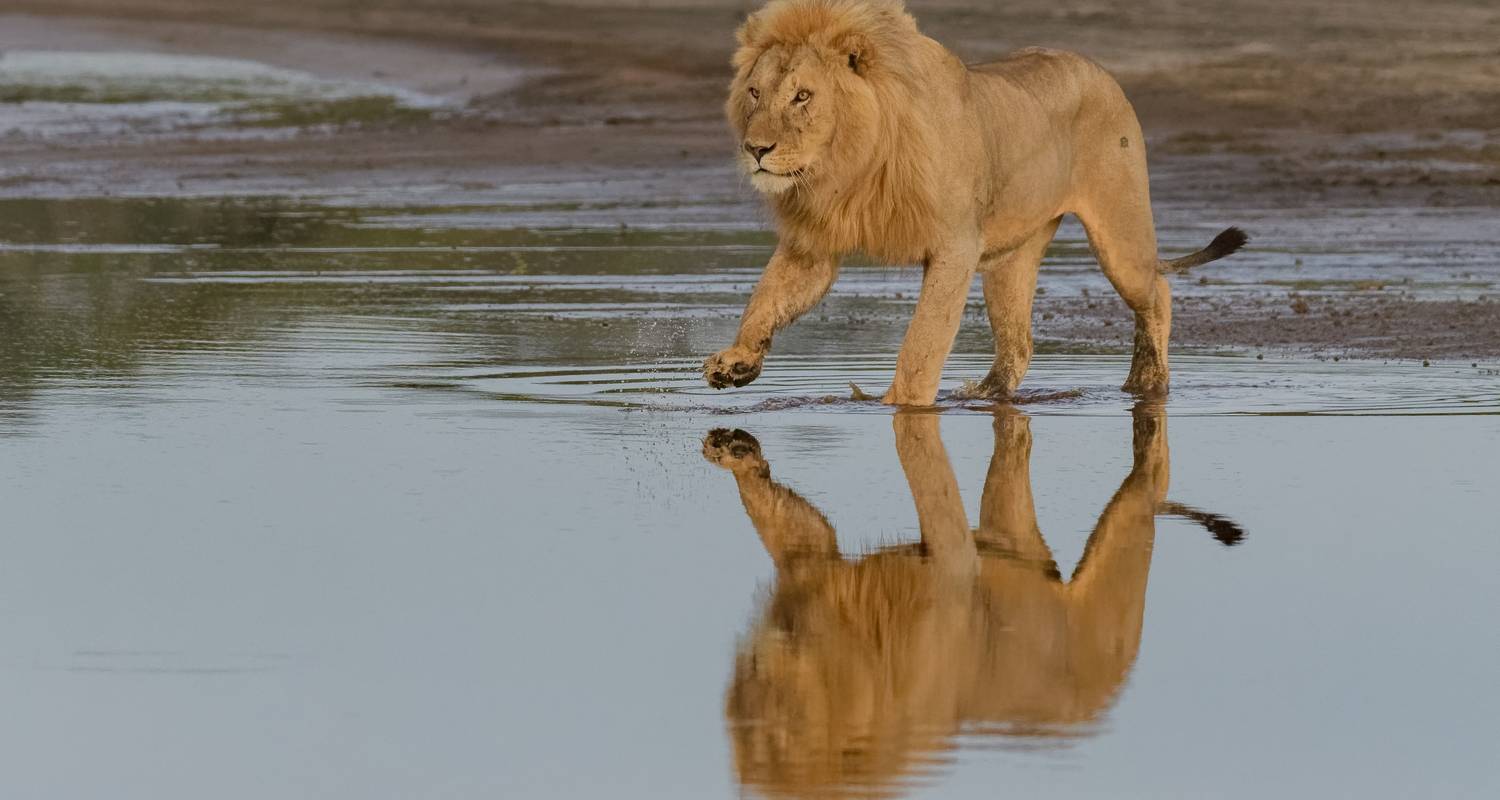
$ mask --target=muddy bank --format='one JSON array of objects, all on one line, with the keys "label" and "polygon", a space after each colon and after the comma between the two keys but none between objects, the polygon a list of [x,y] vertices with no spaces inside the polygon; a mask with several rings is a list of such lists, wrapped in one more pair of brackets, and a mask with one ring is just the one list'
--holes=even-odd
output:
[{"label": "muddy bank", "polygon": [[[1483,332],[1500,330],[1500,296],[1470,300],[1419,300],[1365,295],[1309,298],[1294,292],[1285,294],[1267,291],[1229,301],[1187,297],[1174,304],[1173,346],[1210,351],[1253,352],[1259,355],[1296,355],[1335,359],[1357,357],[1459,362],[1472,358],[1492,362],[1496,354],[1494,340]],[[1132,330],[1126,309],[1115,301],[1103,306],[1067,300],[1038,301],[1036,336],[1062,348],[1073,343],[1093,343],[1120,351],[1130,347]]]},{"label": "muddy bank", "polygon": [[[1319,203],[1500,204],[1500,9],[1480,0],[1447,0],[1423,5],[1420,15],[1396,0],[1366,0],[1312,7],[1286,0],[1249,3],[1148,1],[1123,7],[1087,2],[915,0],[910,5],[925,29],[968,60],[983,60],[1029,44],[1064,47],[1088,54],[1116,72],[1140,112],[1158,164],[1169,168],[1179,156],[1223,156],[1200,165],[1242,192],[1281,191]],[[482,167],[660,166],[722,164],[725,142],[718,116],[734,25],[753,4],[742,0],[486,2],[475,0],[271,2],[248,5],[221,0],[187,3],[170,0],[10,0],[0,10],[40,15],[28,24],[9,16],[4,46],[54,47],[86,40],[88,47],[236,56],[338,77],[385,81],[449,97],[469,113],[413,122],[395,137],[371,128],[340,131],[338,151],[356,150],[383,170],[439,170],[465,160]],[[319,170],[329,148],[314,141],[290,141],[243,154],[246,169]],[[185,141],[158,156],[188,159],[207,154]],[[328,170],[347,166],[337,152]]]},{"label": "muddy bank", "polygon": [[[177,196],[294,196],[348,203],[504,208],[510,225],[602,228],[618,226],[765,230],[766,214],[726,164],[729,145],[719,114],[732,28],[752,4],[740,2],[483,2],[472,0],[235,3],[160,0],[0,2],[0,53],[142,54],[186,59],[169,68],[192,74],[203,63],[273,71],[302,94],[238,97],[215,84],[207,96],[118,94],[90,103],[31,103],[79,98],[32,81],[7,84],[0,119],[0,194],[10,197]],[[1241,223],[1255,235],[1252,251],[1179,284],[1175,341],[1183,347],[1347,356],[1478,359],[1500,356],[1500,220],[1500,38],[1500,8],[1465,0],[1428,4],[1419,15],[1393,0],[1368,0],[1310,8],[1281,0],[1251,4],[1154,0],[1121,9],[1095,3],[915,2],[910,4],[926,30],[972,61],[1033,43],[1075,49],[1098,59],[1118,75],[1140,111],[1153,154],[1153,188],[1165,252],[1196,248],[1218,226]],[[1127,317],[1107,290],[1086,298],[1044,276],[1036,307],[1039,337],[1065,347],[1123,348],[1131,331]],[[1088,266],[1077,242],[1063,241],[1049,260],[1071,270]],[[1380,291],[1347,290],[1363,281],[1386,286]],[[899,333],[904,308],[886,321]]]}]

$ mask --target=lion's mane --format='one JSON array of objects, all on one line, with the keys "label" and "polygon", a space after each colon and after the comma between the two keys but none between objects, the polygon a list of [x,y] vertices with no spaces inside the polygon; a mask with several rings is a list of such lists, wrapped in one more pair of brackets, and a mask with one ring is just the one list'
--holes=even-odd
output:
[{"label": "lion's mane", "polygon": [[925,81],[949,78],[955,71],[943,68],[952,56],[917,30],[916,23],[899,2],[871,2],[867,0],[774,0],[744,23],[738,32],[739,47],[732,60],[736,71],[725,112],[740,133],[748,105],[745,83],[759,59],[772,48],[812,48],[834,80],[838,127],[827,154],[815,167],[818,178],[771,199],[785,241],[806,253],[838,253],[857,250],[887,262],[908,263],[923,260],[938,228],[934,160],[941,157],[938,133],[920,113],[916,100]]}]

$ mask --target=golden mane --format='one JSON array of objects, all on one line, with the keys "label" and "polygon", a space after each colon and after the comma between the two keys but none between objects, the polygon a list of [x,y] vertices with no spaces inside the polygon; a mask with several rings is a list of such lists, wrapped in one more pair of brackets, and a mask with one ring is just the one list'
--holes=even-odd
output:
[{"label": "golden mane", "polygon": [[924,75],[931,76],[933,62],[952,59],[939,45],[922,35],[899,1],[873,2],[858,0],[775,0],[746,20],[737,33],[740,46],[732,61],[737,71],[728,107],[732,121],[743,99],[743,83],[760,58],[772,49],[812,48],[836,75],[839,124],[827,158],[819,164],[819,178],[771,200],[785,241],[802,252],[827,254],[861,251],[886,262],[909,263],[923,260],[937,230],[933,160],[938,136],[928,121],[916,112],[913,100]]}]

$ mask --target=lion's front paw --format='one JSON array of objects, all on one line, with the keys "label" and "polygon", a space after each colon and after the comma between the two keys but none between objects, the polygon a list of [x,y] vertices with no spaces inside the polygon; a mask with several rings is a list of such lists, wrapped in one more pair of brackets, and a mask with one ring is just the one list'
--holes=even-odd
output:
[{"label": "lion's front paw", "polygon": [[720,389],[730,386],[741,387],[755,380],[760,374],[763,362],[763,355],[736,345],[707,358],[703,366],[703,373],[706,381],[711,388]]},{"label": "lion's front paw", "polygon": [[740,429],[732,430],[720,428],[709,431],[704,440],[702,450],[705,460],[732,471],[750,467],[759,467],[764,465],[759,443],[754,436]]},{"label": "lion's front paw", "polygon": [[936,388],[928,390],[915,391],[894,383],[881,398],[881,402],[886,405],[919,407],[932,406],[936,399]]}]

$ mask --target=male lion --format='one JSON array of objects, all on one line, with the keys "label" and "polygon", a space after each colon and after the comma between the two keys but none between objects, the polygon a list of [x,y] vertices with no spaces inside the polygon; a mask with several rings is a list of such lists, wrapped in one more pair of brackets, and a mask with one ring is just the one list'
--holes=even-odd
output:
[{"label": "male lion", "polygon": [[859,559],[842,558],[832,524],[804,498],[773,479],[755,438],[742,431],[712,430],[704,442],[704,456],[733,473],[745,509],[776,567],[776,579],[758,619],[740,643],[725,704],[739,780],[769,796],[891,796],[893,786],[943,760],[958,735],[1004,735],[1024,748],[1086,735],[1113,702],[1139,650],[1157,514],[1172,514],[1200,522],[1225,545],[1241,541],[1244,531],[1223,517],[1164,501],[1170,474],[1165,415],[1143,405],[1133,417],[1133,467],[1102,512],[1071,580],[1064,582],[1037,525],[1029,473],[1031,438],[1028,418],[1010,410],[995,416],[994,449],[981,499],[979,525],[972,530],[933,415],[900,413],[894,419],[896,447],[917,511],[921,543],[888,547]]},{"label": "male lion", "polygon": [[1032,354],[1031,305],[1041,258],[1065,212],[1080,218],[1105,274],[1136,316],[1134,356],[1124,390],[1152,396],[1167,391],[1171,293],[1162,273],[1181,271],[1231,254],[1248,239],[1231,227],[1198,253],[1165,262],[1158,256],[1149,197],[1144,139],[1133,110],[1117,83],[1099,65],[1072,53],[1030,48],[993,63],[969,66],[921,32],[898,0],[773,0],[741,25],[726,113],[740,141],[739,163],[777,215],[780,241],[745,309],[735,343],[705,361],[703,372],[710,387],[743,386],[758,377],[774,333],[813,307],[831,288],[842,256],[858,250],[885,262],[923,264],[922,289],[884,403],[930,405],[936,396],[942,366],[957,332],[974,272],[978,269],[998,352],[982,388],[994,396],[1009,396],[1020,383]]}]

